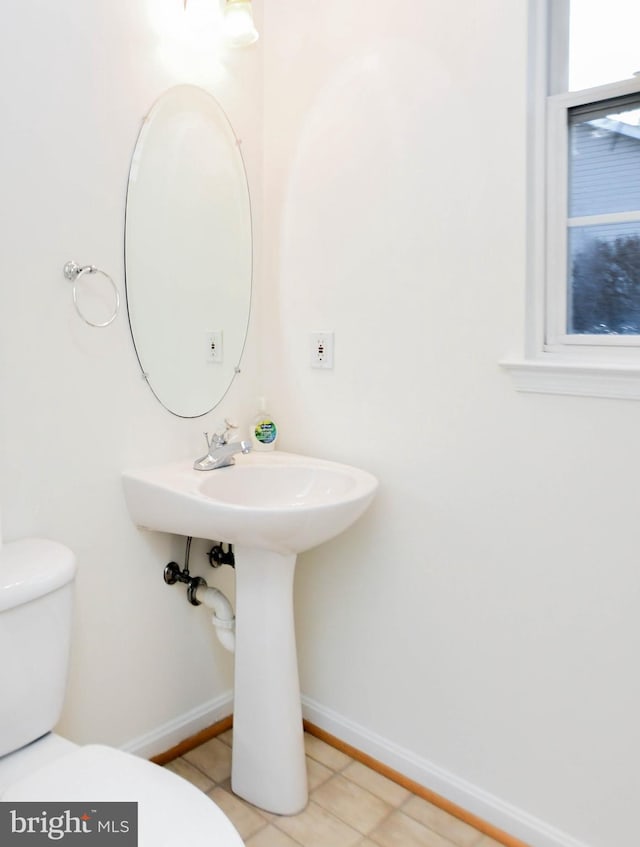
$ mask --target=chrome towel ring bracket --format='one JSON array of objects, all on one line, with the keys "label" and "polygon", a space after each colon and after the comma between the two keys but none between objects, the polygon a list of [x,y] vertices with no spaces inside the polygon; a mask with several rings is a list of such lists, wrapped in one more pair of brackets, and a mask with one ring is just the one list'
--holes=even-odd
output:
[{"label": "chrome towel ring bracket", "polygon": [[[113,279],[107,273],[93,265],[79,266],[75,261],[68,261],[64,266],[63,271],[65,278],[73,283],[72,295],[75,308],[78,314],[88,325],[101,328],[110,325],[117,316],[120,306],[120,297],[118,289]],[[95,322],[89,319],[81,310],[78,301],[78,285],[84,276],[91,274],[100,274],[109,282],[113,290],[114,296],[114,308],[112,313],[108,319],[102,322]]]}]

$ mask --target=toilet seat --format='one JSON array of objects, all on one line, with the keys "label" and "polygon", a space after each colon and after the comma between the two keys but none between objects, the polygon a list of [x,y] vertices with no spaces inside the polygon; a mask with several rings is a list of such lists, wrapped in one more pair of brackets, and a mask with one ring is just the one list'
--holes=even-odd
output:
[{"label": "toilet seat", "polygon": [[224,847],[243,847],[244,843],[230,821],[212,800],[185,780],[167,770],[128,753],[100,745],[86,745],[66,754],[10,785],[2,794],[1,801],[18,802],[85,802],[138,801],[138,847],[210,847],[214,844]]}]

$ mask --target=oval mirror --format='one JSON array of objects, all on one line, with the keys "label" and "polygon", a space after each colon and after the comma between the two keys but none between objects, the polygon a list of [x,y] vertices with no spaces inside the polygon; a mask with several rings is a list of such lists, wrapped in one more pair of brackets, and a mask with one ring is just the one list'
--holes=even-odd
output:
[{"label": "oval mirror", "polygon": [[182,417],[199,417],[218,405],[238,372],[248,327],[252,279],[252,235],[249,190],[238,140],[225,113],[214,98],[199,87],[184,85],[167,90],[155,103],[144,122],[134,150],[127,189],[125,237],[125,281],[130,328],[141,370],[155,396],[170,412]]}]

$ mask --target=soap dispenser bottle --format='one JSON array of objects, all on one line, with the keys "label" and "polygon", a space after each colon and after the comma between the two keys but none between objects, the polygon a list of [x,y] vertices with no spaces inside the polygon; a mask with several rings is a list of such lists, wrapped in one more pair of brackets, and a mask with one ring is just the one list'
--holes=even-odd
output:
[{"label": "soap dispenser bottle", "polygon": [[265,451],[274,450],[278,435],[278,428],[271,416],[266,410],[266,404],[264,398],[260,398],[259,406],[260,410],[253,422],[251,426],[251,438],[253,449],[260,451]]}]

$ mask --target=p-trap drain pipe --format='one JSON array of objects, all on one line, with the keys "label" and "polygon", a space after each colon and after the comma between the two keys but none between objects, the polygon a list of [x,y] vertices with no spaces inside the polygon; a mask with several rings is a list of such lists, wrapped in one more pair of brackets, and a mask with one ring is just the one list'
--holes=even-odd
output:
[{"label": "p-trap drain pipe", "polygon": [[235,618],[231,604],[227,597],[218,589],[207,585],[206,581],[202,579],[195,588],[193,595],[196,601],[196,605],[203,604],[213,611],[212,620],[218,638],[224,647],[232,653],[235,648]]}]

